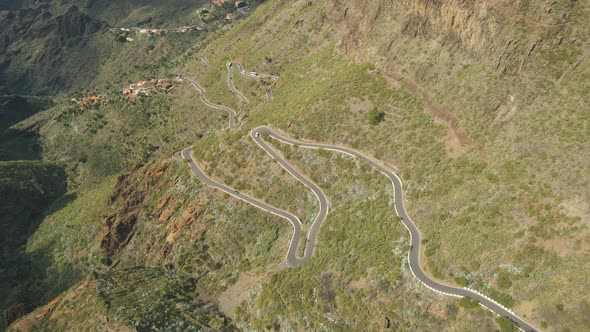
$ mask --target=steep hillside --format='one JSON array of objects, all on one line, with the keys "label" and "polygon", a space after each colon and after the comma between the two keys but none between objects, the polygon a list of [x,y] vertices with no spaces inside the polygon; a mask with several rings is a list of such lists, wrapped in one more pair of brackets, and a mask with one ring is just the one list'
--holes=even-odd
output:
[{"label": "steep hillside", "polygon": [[[139,64],[157,63],[183,51],[203,38],[207,31],[172,35],[168,38],[142,38],[120,32],[119,28],[123,26],[130,28],[148,26],[154,28],[176,27],[186,24],[196,25],[202,23],[195,11],[203,3],[184,1],[182,7],[175,3],[159,3],[159,7],[155,8],[146,1],[142,8],[139,4],[103,3],[84,2],[76,5],[69,2],[47,1],[38,3],[29,8],[10,11],[0,11],[0,87],[8,93],[18,93],[25,91],[31,95],[50,95],[62,92],[75,92],[97,83],[109,84],[122,82],[123,78],[118,75]],[[180,11],[188,14],[181,19],[177,19]],[[134,46],[130,41],[125,42],[127,37],[134,41]],[[123,10],[118,6],[126,6],[127,10]],[[218,28],[212,26],[211,30]]]},{"label": "steep hillside", "polygon": [[30,266],[32,260],[23,250],[23,246],[36,228],[46,207],[66,192],[66,180],[63,168],[56,165],[34,161],[13,161],[9,162],[0,162],[0,192],[2,199],[0,203],[0,226],[3,232],[0,237],[2,268],[2,277],[0,283],[0,307],[6,320],[10,322],[40,305],[31,298],[32,293],[31,285],[23,283],[30,275],[36,273],[35,269]]},{"label": "steep hillside", "polygon": [[30,97],[12,95],[7,96],[0,96],[0,132],[5,132],[9,127],[30,117],[35,114],[52,106],[52,102],[48,98]]},{"label": "steep hillside", "polygon": [[40,159],[41,150],[38,141],[38,130],[43,123],[43,121],[31,126],[17,126],[11,129],[10,127],[38,113],[51,107],[53,103],[49,98],[12,95],[7,96],[0,96],[0,160],[4,161],[13,160],[29,160]]},{"label": "steep hillside", "polygon": [[210,3],[205,0],[173,0],[165,1],[143,0],[126,0],[122,1],[94,0],[88,1],[74,0],[70,2],[77,5],[92,16],[106,22],[112,26],[125,26],[150,25],[154,27],[163,26],[173,27],[198,22],[198,16],[195,10]]},{"label": "steep hillside", "polygon": [[[69,247],[74,242],[60,243],[64,218],[55,223],[49,222],[67,214],[69,220],[91,223],[102,216],[94,214],[107,204],[106,196],[112,188],[112,175],[129,171],[154,158],[171,155],[176,149],[199,137],[203,122],[188,112],[192,97],[171,107],[165,93],[132,106],[123,100],[121,91],[132,82],[162,77],[173,81],[175,71],[170,69],[170,60],[201,41],[222,25],[206,24],[203,29],[157,36],[139,34],[138,29],[127,31],[111,28],[109,24],[127,24],[131,27],[175,28],[183,24],[203,25],[195,11],[203,2],[160,2],[154,8],[149,1],[125,3],[130,12],[120,11],[120,2],[29,1],[21,3],[1,4],[0,23],[0,160],[15,160],[10,165],[13,172],[1,172],[0,180],[12,186],[3,193],[15,200],[5,199],[3,227],[7,230],[1,244],[7,265],[2,267],[2,295],[0,328],[51,299],[79,281],[100,261],[100,257],[80,264],[51,255],[56,246]],[[30,179],[14,176],[31,173],[29,168],[57,167],[53,162],[59,164],[59,172],[53,176],[62,186],[58,194]],[[83,107],[75,102],[93,95],[101,95],[101,104]],[[41,239],[49,239],[33,249],[26,249],[27,239],[39,233]],[[74,239],[81,244],[81,252],[92,252],[92,240]],[[66,173],[69,192],[65,195]],[[16,160],[43,160],[30,163]],[[36,190],[48,196],[37,197]],[[197,131],[189,131],[178,123]],[[39,97],[30,95],[48,95],[52,97]]]},{"label": "steep hillside", "polygon": [[165,24],[173,24],[192,19],[196,19],[195,9],[208,4],[208,1],[182,0],[161,1],[149,0],[125,0],[114,2],[106,0],[66,0],[62,1],[44,0],[0,0],[0,10],[11,10],[28,9],[41,7],[59,13],[69,9],[73,4],[89,15],[107,23],[112,26],[123,25],[135,25],[139,23],[148,23],[154,21],[158,21]]},{"label": "steep hillside", "polygon": [[90,327],[103,330],[115,331],[144,330],[173,330],[198,331],[212,328],[219,331],[233,331],[232,327],[223,316],[207,303],[199,298],[197,287],[199,280],[168,272],[163,269],[133,268],[135,269],[122,269],[113,273],[92,273],[78,284],[69,292],[55,299],[46,307],[36,312],[37,319],[22,320],[14,326],[14,330],[42,330],[47,331],[84,330]]},{"label": "steep hillside", "polygon": [[[43,290],[29,306],[47,304],[12,325],[11,329],[82,329],[82,321],[99,330],[155,327],[173,330],[232,327],[248,330],[379,330],[510,331],[516,329],[506,318],[496,317],[472,301],[445,296],[423,287],[408,267],[409,234],[395,215],[390,182],[360,161],[326,150],[313,151],[269,141],[291,164],[322,188],[329,200],[329,215],[320,230],[313,258],[295,269],[278,269],[292,234],[288,222],[205,185],[192,176],[177,152],[192,144],[195,158],[208,176],[241,192],[298,215],[306,232],[317,213],[317,198],[273,161],[249,136],[249,131],[263,124],[303,141],[321,142],[353,148],[398,171],[404,184],[407,209],[423,235],[422,263],[429,274],[444,284],[471,287],[495,299],[543,331],[589,330],[590,298],[584,288],[590,271],[590,169],[588,98],[590,94],[588,4],[568,1],[443,1],[268,0],[232,29],[218,31],[205,43],[173,35],[110,47],[134,60],[100,67],[91,86],[78,95],[101,95],[111,102],[87,110],[59,99],[56,106],[24,121],[12,128],[35,128],[44,160],[65,163],[74,195],[48,212],[28,241],[25,251],[37,259],[34,265],[42,274],[26,281]],[[165,77],[175,85],[172,91],[143,97],[136,104],[125,101],[118,90],[134,81]],[[188,78],[203,86],[207,100],[236,109],[237,129],[229,129],[226,113],[204,105]],[[175,13],[146,2],[130,2],[130,13]],[[77,12],[98,17],[107,2],[90,1]],[[277,75],[274,83],[254,74],[240,75],[230,60],[240,62],[248,72]],[[246,104],[228,86],[228,69],[234,72],[232,84],[249,100]],[[170,309],[153,318],[145,311],[154,307]],[[138,55],[156,51],[158,62]],[[174,81],[179,73],[188,79]]]},{"label": "steep hillside", "polygon": [[[576,296],[590,267],[585,263],[588,253],[588,171],[588,115],[584,100],[588,92],[587,52],[588,34],[581,18],[588,16],[586,5],[553,3],[549,8],[517,2],[511,10],[483,3],[387,2],[337,2],[325,1],[282,7],[276,2],[214,44],[207,52],[217,57],[238,59],[249,69],[281,76],[270,103],[254,98],[246,113],[249,117],[244,129],[263,123],[272,124],[295,136],[315,141],[334,142],[376,153],[382,160],[399,167],[406,184],[409,205],[426,238],[427,265],[433,275],[448,282],[466,284],[488,293],[545,329],[585,324],[589,299]],[[351,63],[334,67],[340,57],[359,63],[374,63],[365,69],[395,87],[406,89],[423,104],[426,118],[413,122],[403,112],[413,108],[381,99],[387,95],[377,82],[371,82],[367,74],[350,74]],[[206,70],[200,75],[215,102],[229,104],[239,99],[227,100],[222,74],[214,75]],[[385,111],[385,123],[362,130],[366,112],[374,108]],[[562,302],[563,286],[540,287],[550,281],[568,279],[568,298],[577,298],[569,306]],[[318,57],[305,55],[324,49],[329,55]],[[514,24],[496,26],[493,22],[514,21]],[[526,8],[545,8],[542,14]],[[209,141],[198,148],[209,149]],[[223,67],[221,61],[209,65]],[[337,44],[332,50],[330,40]]]},{"label": "steep hillside", "polygon": [[[70,76],[80,75],[85,72],[91,73],[96,70],[96,64],[85,59],[90,52],[97,52],[99,48],[86,49],[87,39],[100,32],[104,32],[105,24],[90,17],[79,11],[78,7],[72,6],[64,14],[53,16],[42,7],[16,11],[1,12],[0,27],[1,38],[3,42],[0,48],[1,61],[0,84],[14,91],[24,90],[25,87],[32,87],[34,91],[38,91],[42,93],[54,92],[62,88],[70,88],[75,81],[70,81]],[[67,56],[71,52],[78,53],[75,57]],[[58,67],[60,75],[54,72]]]}]

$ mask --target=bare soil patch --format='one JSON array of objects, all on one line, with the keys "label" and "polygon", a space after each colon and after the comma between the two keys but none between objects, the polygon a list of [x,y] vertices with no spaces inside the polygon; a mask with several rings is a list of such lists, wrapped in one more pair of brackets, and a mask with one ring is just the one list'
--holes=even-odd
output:
[{"label": "bare soil patch", "polygon": [[349,103],[349,108],[352,113],[358,115],[360,115],[368,113],[374,106],[374,104],[369,100],[367,96],[364,96],[363,99],[357,98],[350,98]]},{"label": "bare soil patch", "polygon": [[260,286],[268,277],[268,275],[257,275],[245,273],[238,278],[237,282],[225,290],[219,297],[219,308],[222,313],[229,317],[234,317],[234,309],[244,301],[248,299],[248,294]]},{"label": "bare soil patch", "polygon": [[586,226],[590,226],[590,204],[586,201],[579,197],[574,197],[565,200],[560,204],[566,214],[572,217],[578,217],[585,221]]},{"label": "bare soil patch", "polygon": [[531,301],[522,301],[514,308],[515,312],[516,312],[526,318],[528,317],[532,317],[535,309],[537,305],[535,302]]},{"label": "bare soil patch", "polygon": [[367,271],[367,275],[356,280],[351,281],[349,284],[350,287],[356,289],[368,289],[370,285],[372,273],[372,269],[370,267]]}]

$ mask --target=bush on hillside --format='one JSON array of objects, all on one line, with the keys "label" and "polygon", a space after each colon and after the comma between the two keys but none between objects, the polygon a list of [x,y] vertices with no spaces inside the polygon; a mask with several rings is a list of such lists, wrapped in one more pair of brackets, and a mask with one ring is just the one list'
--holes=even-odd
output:
[{"label": "bush on hillside", "polygon": [[371,125],[377,125],[383,121],[384,121],[385,117],[385,113],[383,111],[379,111],[375,108],[373,108],[368,114],[368,120]]}]

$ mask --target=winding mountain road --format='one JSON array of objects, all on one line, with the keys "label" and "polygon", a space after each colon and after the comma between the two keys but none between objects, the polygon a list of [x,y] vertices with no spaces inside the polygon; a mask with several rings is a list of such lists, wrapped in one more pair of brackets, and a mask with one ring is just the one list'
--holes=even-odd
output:
[{"label": "winding mountain road", "polygon": [[[518,316],[509,309],[490,298],[472,289],[449,286],[438,282],[428,276],[421,267],[420,256],[422,241],[421,234],[405,210],[403,199],[402,181],[395,172],[357,151],[343,147],[299,141],[279,135],[266,126],[254,128],[250,133],[252,139],[286,170],[315,194],[319,202],[320,210],[307,235],[307,240],[303,257],[297,257],[297,247],[301,233],[301,222],[297,217],[290,213],[271,206],[263,202],[232,189],[207,177],[197,165],[191,155],[191,147],[182,151],[182,157],[188,161],[191,171],[197,178],[210,187],[218,189],[259,208],[291,221],[294,230],[284,265],[288,267],[296,267],[310,258],[313,254],[319,229],[328,214],[329,204],[325,195],[317,185],[299,173],[273,149],[264,142],[264,134],[283,143],[303,148],[327,150],[346,154],[360,159],[389,178],[392,183],[394,192],[394,206],[397,214],[410,234],[410,248],[408,254],[408,261],[412,274],[424,285],[435,292],[454,297],[466,297],[474,300],[484,307],[498,315],[506,317],[519,327],[523,331],[540,331],[534,326]],[[230,116],[230,128],[234,128],[235,112],[229,108],[208,102],[204,96],[204,90],[194,81],[188,80],[200,93],[200,98],[202,102],[211,107],[226,111]],[[228,84],[232,80],[230,64],[228,62]],[[230,88],[237,96],[236,90],[232,83]],[[244,74],[243,68],[239,64],[240,72]]]},{"label": "winding mountain road", "polygon": [[232,67],[234,63],[229,61],[226,65],[228,72],[227,84],[229,89],[244,103],[247,104],[249,103],[248,99],[243,95],[241,91],[240,91],[236,88],[235,87],[233,83],[233,72]]},{"label": "winding mountain road", "polygon": [[270,156],[278,162],[290,173],[301,182],[313,191],[320,203],[320,209],[308,234],[307,240],[303,257],[297,257],[297,249],[302,230],[302,225],[300,219],[288,212],[272,206],[259,200],[244,194],[232,188],[211,179],[201,170],[191,155],[192,148],[186,148],[181,153],[182,157],[188,162],[191,172],[202,182],[209,187],[220,190],[236,198],[246,202],[254,206],[288,220],[291,224],[293,228],[293,233],[285,260],[281,265],[283,267],[295,267],[307,261],[313,254],[319,229],[328,214],[328,201],[326,197],[319,187],[299,173],[276,152],[252,132],[252,137]]},{"label": "winding mountain road", "polygon": [[205,54],[209,47],[209,45],[208,44],[201,54],[200,57],[201,60],[204,64],[209,65],[209,62]]},{"label": "winding mountain road", "polygon": [[[231,61],[226,64],[228,71],[228,77],[227,81],[229,89],[241,100],[245,103],[249,103],[248,99],[243,95],[243,93],[236,88],[233,83],[233,67],[237,67],[241,75],[250,78],[257,79],[269,79],[273,81],[273,84],[277,82],[280,77],[272,75],[266,74],[257,74],[247,73],[243,67],[241,63],[235,61]],[[270,87],[266,91],[267,101],[272,101],[272,91]]]},{"label": "winding mountain road", "polygon": [[229,119],[229,128],[231,129],[235,128],[235,122],[236,112],[232,109],[228,107],[221,105],[214,104],[208,101],[205,96],[205,92],[203,88],[195,81],[189,78],[184,79],[189,82],[199,93],[199,97],[202,102],[209,107],[224,111],[228,113]]},{"label": "winding mountain road", "polygon": [[[530,324],[519,317],[510,310],[492,299],[476,291],[470,289],[448,286],[440,283],[430,278],[424,271],[421,265],[420,258],[420,251],[422,244],[422,240],[420,232],[407,213],[404,207],[403,198],[402,181],[395,173],[379,163],[368,157],[358,152],[351,149],[329,145],[304,142],[295,140],[278,135],[270,129],[266,127],[258,127],[253,130],[252,136],[261,147],[266,150],[262,137],[264,132],[272,138],[277,140],[283,143],[303,148],[320,149],[343,153],[360,159],[389,178],[392,183],[394,191],[394,204],[396,212],[404,225],[408,230],[410,234],[410,249],[408,253],[408,258],[410,269],[413,275],[425,285],[432,290],[445,295],[457,297],[467,297],[477,301],[484,306],[498,315],[507,317],[525,331],[537,331],[537,329]],[[308,238],[317,236],[317,229],[315,229],[316,234],[310,234],[315,230],[311,229]],[[273,154],[267,150],[267,153]]]}]

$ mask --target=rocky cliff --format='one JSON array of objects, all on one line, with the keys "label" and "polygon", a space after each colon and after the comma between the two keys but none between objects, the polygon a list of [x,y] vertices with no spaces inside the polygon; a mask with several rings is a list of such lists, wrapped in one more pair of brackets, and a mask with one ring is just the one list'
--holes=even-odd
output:
[{"label": "rocky cliff", "polygon": [[86,35],[95,33],[101,30],[105,25],[105,24],[96,20],[81,12],[80,11],[77,6],[72,6],[62,15],[58,16],[55,22],[57,35],[63,40],[67,40],[73,38],[82,37]]},{"label": "rocky cliff", "polygon": [[589,32],[582,28],[587,6],[577,2],[517,1],[509,3],[504,1],[459,0],[443,1],[427,0],[383,1],[327,0],[326,16],[341,31],[339,49],[343,54],[352,56],[359,61],[372,62],[395,85],[402,85],[424,103],[426,112],[436,121],[447,125],[449,129],[447,144],[450,154],[457,155],[477,145],[479,132],[497,129],[498,122],[507,123],[509,119],[498,120],[508,114],[513,117],[519,105],[527,105],[539,97],[538,89],[552,89],[556,80],[561,80],[581,63]]},{"label": "rocky cliff", "polygon": [[[383,55],[391,52],[393,47],[400,47],[399,41],[404,38],[425,39],[436,42],[446,47],[464,50],[471,59],[485,62],[501,71],[521,69],[524,60],[533,50],[538,42],[557,38],[564,28],[568,18],[568,13],[555,2],[544,2],[542,6],[532,6],[526,1],[517,1],[510,3],[503,1],[461,0],[442,1],[436,0],[406,0],[401,2],[385,1],[360,1],[330,0],[332,16],[336,22],[342,22],[348,30],[344,45],[346,51],[357,47],[374,48],[376,53]],[[365,43],[370,40],[370,44]]]}]

